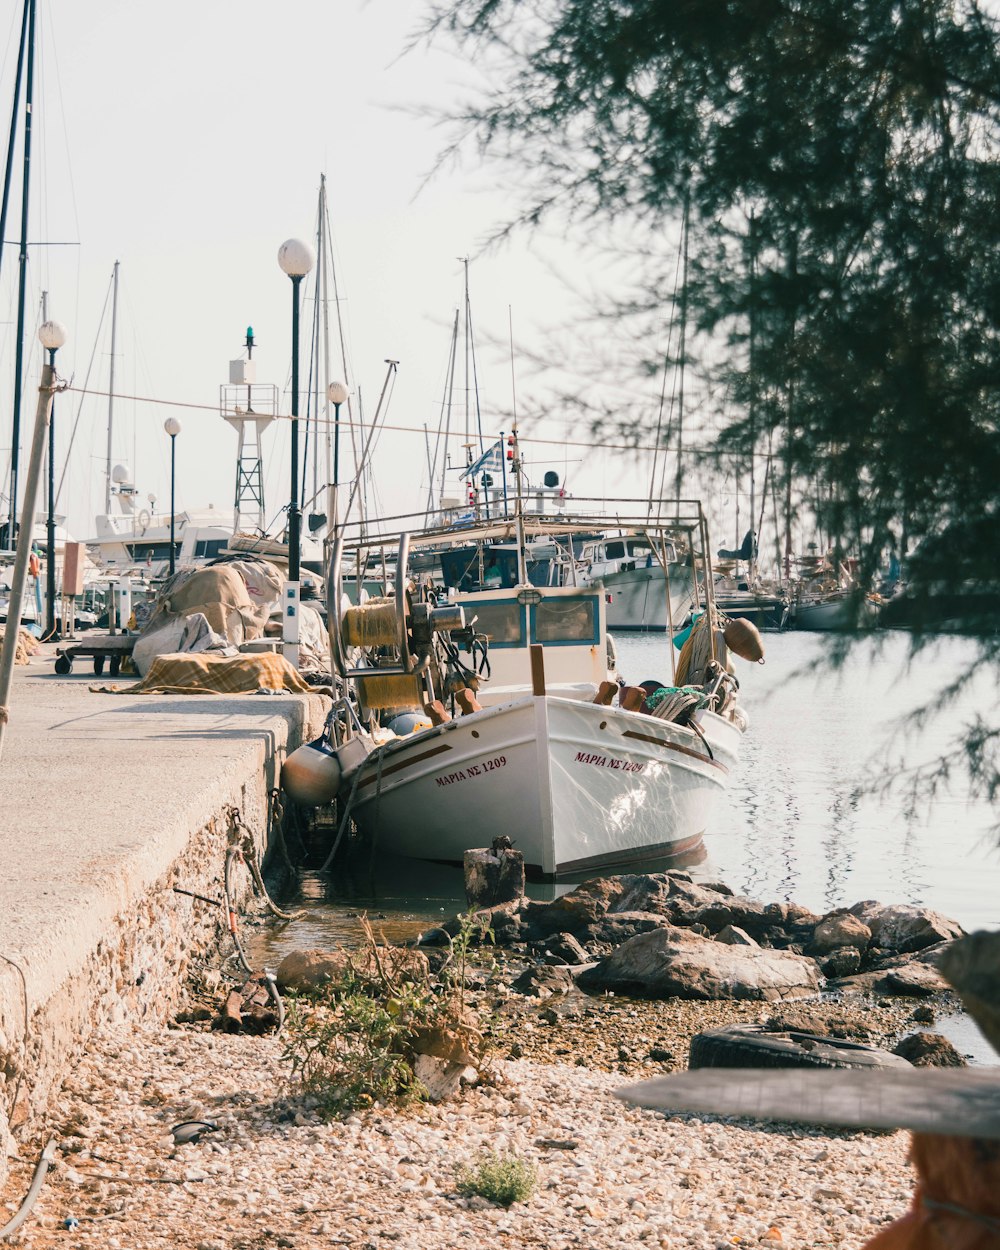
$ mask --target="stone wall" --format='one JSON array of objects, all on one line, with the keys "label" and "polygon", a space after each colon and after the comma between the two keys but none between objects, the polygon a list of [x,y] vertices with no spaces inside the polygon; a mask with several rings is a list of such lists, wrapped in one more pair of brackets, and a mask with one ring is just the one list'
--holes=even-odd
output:
[{"label": "stone wall", "polygon": [[[167,1017],[176,1007],[192,959],[214,947],[227,955],[232,949],[222,905],[216,907],[174,891],[175,886],[212,898],[222,898],[224,865],[232,826],[226,811],[235,805],[255,837],[261,857],[266,850],[267,795],[276,783],[283,755],[320,731],[328,703],[312,695],[296,705],[302,710],[285,718],[287,733],[277,732],[267,745],[259,741],[240,773],[222,779],[211,808],[172,861],[165,858],[158,876],[138,882],[133,867],[124,864],[121,879],[108,878],[105,891],[114,896],[113,918],[102,926],[101,938],[85,952],[77,949],[76,967],[66,968],[58,989],[40,1004],[32,1000],[33,971],[7,955],[0,963],[0,1188],[5,1184],[12,1138],[31,1139],[60,1127],[45,1123],[46,1107],[96,1027],[102,1023]],[[239,872],[239,887],[250,890],[249,873]]]}]

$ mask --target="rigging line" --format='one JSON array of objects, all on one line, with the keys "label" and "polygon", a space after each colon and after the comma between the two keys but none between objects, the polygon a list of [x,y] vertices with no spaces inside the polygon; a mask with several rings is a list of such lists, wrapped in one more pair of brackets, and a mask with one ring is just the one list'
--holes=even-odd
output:
[{"label": "rigging line", "polygon": [[[446,473],[448,465],[448,442],[450,438],[454,383],[457,357],[459,311],[456,307],[448,360],[446,367],[445,389],[442,401],[442,414],[438,424],[438,433],[435,446],[434,463],[436,472],[439,448],[441,456],[441,475],[440,498],[444,497],[446,486]],[[445,430],[442,435],[442,422]]]},{"label": "rigging line", "polygon": [[[146,396],[116,393],[114,398],[153,405],[186,409],[192,411],[203,411],[218,414],[218,406],[181,401],[158,399]],[[593,452],[594,445],[592,440],[588,441],[559,438],[546,438],[518,435],[519,442],[540,446],[577,447]],[[602,443],[600,449],[622,451],[631,453],[653,451],[653,446],[640,443],[625,442],[621,443]],[[423,436],[423,427],[384,424],[381,428],[385,431],[399,432]],[[108,398],[107,391],[74,386],[67,386],[65,391]],[[341,416],[341,424],[360,430],[364,430],[364,422],[345,421]],[[276,420],[288,421],[292,419],[290,414],[280,413],[275,415]],[[758,452],[754,455],[760,459],[766,459],[766,453]],[[517,420],[515,395],[513,419]],[[327,424],[326,419],[321,419],[321,424]],[[513,380],[513,366],[512,362],[512,384]],[[328,422],[333,424],[333,417]]]},{"label": "rigging line", "polygon": [[77,390],[81,396],[66,453],[55,501],[57,506],[60,499],[85,399],[88,393],[86,389],[95,360],[111,293],[111,283],[109,282],[106,296],[92,350],[83,387],[79,388],[67,388],[73,390]]},{"label": "rigging line", "polygon": [[342,311],[336,264],[332,246],[333,238],[328,197],[324,196],[325,218],[327,247],[333,290],[333,297],[337,313],[337,324],[340,349],[343,383],[348,390],[348,396],[346,402],[355,470],[358,463],[358,446],[357,437],[353,424],[353,409],[351,393],[352,387],[352,377],[348,362]]},{"label": "rigging line", "polygon": [[[664,372],[662,382],[655,438],[655,447],[660,447],[667,372],[667,364],[670,358],[677,307],[677,296],[681,273],[682,248],[678,245],[675,270],[675,279],[671,304],[671,314],[668,326],[668,334],[664,362]],[[672,386],[666,440],[669,444],[677,384],[677,369],[672,373]],[[660,454],[658,450],[654,452],[650,481],[650,499],[651,505],[656,483],[657,462]],[[665,446],[663,452],[663,461],[660,476],[660,498],[662,502],[667,456]]]},{"label": "rigging line", "polygon": [[478,372],[472,316],[471,303],[467,294],[467,320],[469,336],[473,388],[480,456],[485,453],[483,434]]}]

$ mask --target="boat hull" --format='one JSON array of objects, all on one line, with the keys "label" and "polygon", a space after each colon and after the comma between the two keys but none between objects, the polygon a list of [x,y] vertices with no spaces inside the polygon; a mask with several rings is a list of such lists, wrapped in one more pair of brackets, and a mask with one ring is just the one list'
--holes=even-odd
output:
[{"label": "boat hull", "polygon": [[[667,613],[667,592],[663,568],[656,565],[602,574],[593,584],[604,587],[608,630],[615,631],[665,632]],[[692,608],[693,594],[690,574],[686,569],[672,565],[670,575],[670,599],[671,617],[674,628],[679,628],[687,618]]]},{"label": "boat hull", "polygon": [[413,736],[386,753],[380,762],[365,765],[356,787],[354,815],[364,834],[386,853],[427,860],[461,863],[466,849],[488,846],[497,835],[509,835],[533,877],[547,879],[646,860],[687,854],[699,847],[713,804],[735,762],[741,730],[712,713],[701,713],[701,727],[711,751],[694,731],[641,714],[558,697],[528,695]]}]

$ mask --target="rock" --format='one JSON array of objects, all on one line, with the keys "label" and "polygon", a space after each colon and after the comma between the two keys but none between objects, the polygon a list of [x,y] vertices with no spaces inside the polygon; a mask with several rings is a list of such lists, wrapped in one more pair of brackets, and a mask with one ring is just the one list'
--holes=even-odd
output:
[{"label": "rock", "polygon": [[530,997],[547,998],[554,994],[566,994],[575,988],[573,977],[567,966],[545,966],[528,968],[513,982],[511,988],[517,992]]},{"label": "rock", "polygon": [[673,927],[642,934],[625,943],[604,959],[578,976],[579,987],[590,992],[612,990],[640,997],[675,997],[695,999],[730,999],[775,1001],[817,994],[821,982],[815,962],[800,956],[742,946],[732,946],[699,937]]},{"label": "rock", "polygon": [[918,1023],[933,1023],[935,1019],[935,1012],[930,1006],[918,1006],[912,1013],[911,1018]]},{"label": "rock", "polygon": [[737,926],[757,937],[773,922],[767,915],[765,906],[758,901],[736,896],[716,896],[712,901],[686,913],[681,922],[688,924],[702,924],[713,934],[729,926]]},{"label": "rock", "polygon": [[818,960],[823,975],[828,978],[836,978],[850,976],[858,972],[861,965],[861,953],[856,946],[844,946],[833,950],[823,958]]},{"label": "rock", "polygon": [[949,987],[944,978],[933,968],[919,962],[913,961],[901,967],[889,969],[879,985],[880,992],[915,997],[928,997],[936,993],[946,991]]},{"label": "rock", "polygon": [[474,1067],[457,1063],[450,1063],[446,1060],[434,1056],[421,1054],[417,1056],[414,1066],[414,1075],[427,1091],[428,1099],[433,1102],[440,1102],[452,1097],[459,1092],[463,1085],[474,1084],[478,1078],[478,1072]]},{"label": "rock", "polygon": [[715,940],[724,944],[754,947],[759,947],[759,943],[744,930],[735,925],[728,925],[716,935]]},{"label": "rock", "polygon": [[828,954],[842,947],[853,947],[862,952],[868,948],[872,939],[872,931],[858,917],[847,911],[836,911],[825,916],[815,927],[810,945],[810,953],[818,956]]},{"label": "rock", "polygon": [[894,1053],[906,1059],[916,1066],[967,1067],[967,1062],[948,1039],[940,1034],[929,1032],[916,1032],[902,1039],[894,1049]]},{"label": "rock", "polygon": [[577,965],[589,962],[589,957],[583,947],[571,933],[559,933],[547,942],[545,948],[547,955],[552,957],[562,964]]},{"label": "rock", "polygon": [[[376,980],[380,975],[372,950],[335,951],[331,952],[310,949],[290,952],[281,962],[275,975],[279,989],[301,991],[320,988],[332,981],[340,980],[350,969],[365,979]],[[427,977],[429,969],[428,961],[422,952],[398,947],[380,947],[379,959],[390,968],[393,976],[411,980],[421,980]]]},{"label": "rock", "polygon": [[645,912],[614,912],[607,915],[597,922],[587,926],[580,932],[581,940],[587,943],[596,942],[616,946],[641,933],[669,926],[670,922],[666,916]]},{"label": "rock", "polygon": [[850,908],[851,912],[869,926],[873,945],[893,951],[904,953],[922,950],[935,944],[961,937],[965,931],[957,923],[930,909],[905,906],[879,906],[877,911],[869,900]]}]

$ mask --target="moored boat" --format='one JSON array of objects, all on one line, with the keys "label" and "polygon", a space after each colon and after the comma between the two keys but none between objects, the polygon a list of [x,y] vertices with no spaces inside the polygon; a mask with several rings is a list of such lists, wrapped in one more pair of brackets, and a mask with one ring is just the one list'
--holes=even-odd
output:
[{"label": "moored boat", "polygon": [[[518,515],[452,531],[337,539],[327,582],[332,661],[346,691],[330,719],[330,745],[342,767],[341,807],[381,852],[440,862],[461,862],[464,851],[506,833],[513,841],[532,876],[548,880],[585,870],[689,853],[700,845],[713,804],[735,764],[746,724],[712,598],[712,579],[704,517],[699,506],[693,514],[670,518],[669,530],[686,532],[703,568],[697,582],[706,612],[674,669],[669,639],[664,648],[664,675],[630,686],[619,675],[601,587],[533,585],[527,574],[526,548],[544,537],[566,539],[607,526],[607,519]],[[382,598],[349,607],[341,570],[349,561],[359,567],[360,552],[395,548],[397,577]],[[407,577],[412,553],[437,551],[441,572]],[[622,533],[641,532],[665,543],[668,524],[618,521]]]}]

